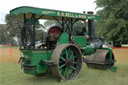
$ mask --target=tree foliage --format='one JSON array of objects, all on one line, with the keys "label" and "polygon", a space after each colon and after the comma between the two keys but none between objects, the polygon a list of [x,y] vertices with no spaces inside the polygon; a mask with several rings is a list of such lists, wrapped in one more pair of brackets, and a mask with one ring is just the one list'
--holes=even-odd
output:
[{"label": "tree foliage", "polygon": [[8,36],[10,41],[13,42],[14,39],[12,38],[17,37],[18,40],[16,40],[20,42],[20,36],[21,38],[20,31],[21,30],[23,26],[23,21],[24,23],[23,19],[18,18],[15,16],[10,16],[8,13],[5,18],[6,19],[6,23],[8,26],[6,30],[8,31]]},{"label": "tree foliage", "polygon": [[0,44],[4,44],[9,42],[8,33],[6,29],[7,29],[7,25],[3,24],[0,24]]},{"label": "tree foliage", "polygon": [[96,2],[97,8],[101,8],[102,9],[98,11],[97,14],[101,16],[101,20],[97,22],[97,35],[100,36],[104,37],[106,40],[121,41],[127,41],[128,43],[128,9],[127,11],[128,7],[128,0],[96,0]]},{"label": "tree foliage", "polygon": [[[16,41],[21,42],[21,38],[20,40],[21,36],[21,29],[22,29],[24,25],[24,21],[23,18],[21,18],[14,16],[9,16],[9,14],[7,14],[6,17],[6,23],[8,26],[6,29],[7,33],[8,32],[9,39],[12,43],[14,37],[17,37],[18,40]],[[40,24],[36,24],[36,31],[35,29],[36,33],[36,40],[39,40],[44,38],[44,36],[42,36],[46,33],[41,29],[43,28],[44,30],[44,26]]]}]

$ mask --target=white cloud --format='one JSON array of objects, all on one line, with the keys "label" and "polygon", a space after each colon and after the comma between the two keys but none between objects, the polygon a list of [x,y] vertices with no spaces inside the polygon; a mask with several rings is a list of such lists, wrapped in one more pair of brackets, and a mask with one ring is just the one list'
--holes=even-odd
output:
[{"label": "white cloud", "polygon": [[[67,11],[77,12],[81,12],[82,13],[84,11],[95,11],[95,8],[96,6],[94,2],[96,0],[2,0],[0,3],[0,14],[1,14],[1,11],[4,11],[5,13],[9,13],[9,9],[10,10],[17,7],[22,6],[32,6],[42,8],[53,9]],[[5,17],[0,15],[0,18],[3,17]]]}]

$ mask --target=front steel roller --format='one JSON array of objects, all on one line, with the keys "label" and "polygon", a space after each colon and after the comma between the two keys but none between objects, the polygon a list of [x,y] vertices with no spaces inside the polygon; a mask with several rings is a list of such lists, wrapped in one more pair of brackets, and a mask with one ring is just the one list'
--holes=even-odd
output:
[{"label": "front steel roller", "polygon": [[53,52],[52,57],[51,56],[52,61],[56,62],[56,65],[52,66],[51,69],[53,75],[58,78],[64,80],[70,80],[76,78],[78,76],[82,66],[82,57],[81,52],[75,45],[69,44],[60,44],[62,45],[58,45]]},{"label": "front steel roller", "polygon": [[87,65],[89,68],[103,69],[112,68],[110,67],[114,66],[115,61],[113,53],[112,54],[112,59],[110,59],[109,51],[107,50],[97,49],[95,53],[89,56],[88,56],[84,59],[83,60]]}]

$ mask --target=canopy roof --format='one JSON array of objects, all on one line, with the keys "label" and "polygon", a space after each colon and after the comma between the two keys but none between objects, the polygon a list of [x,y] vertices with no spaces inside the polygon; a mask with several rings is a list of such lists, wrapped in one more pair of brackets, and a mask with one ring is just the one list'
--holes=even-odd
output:
[{"label": "canopy roof", "polygon": [[27,19],[28,18],[32,17],[32,14],[35,14],[35,17],[38,18],[42,16],[43,16],[44,19],[52,19],[53,16],[58,18],[59,19],[63,17],[77,19],[85,19],[94,20],[98,20],[101,18],[99,16],[86,14],[82,13],[67,12],[65,11],[54,10],[48,9],[39,8],[24,6],[20,7],[18,7],[14,9],[11,10],[10,13],[11,16],[16,16],[24,18],[23,17],[25,13]]}]

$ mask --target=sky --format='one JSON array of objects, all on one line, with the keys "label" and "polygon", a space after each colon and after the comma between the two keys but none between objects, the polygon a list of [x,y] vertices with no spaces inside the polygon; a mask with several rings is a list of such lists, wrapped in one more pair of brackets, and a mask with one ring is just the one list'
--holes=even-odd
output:
[{"label": "sky", "polygon": [[66,11],[75,12],[82,13],[84,11],[92,11],[96,12],[96,4],[93,2],[96,0],[1,0],[0,3],[0,24],[5,24],[5,16],[11,9],[22,6],[29,6],[43,8],[52,9]]}]

